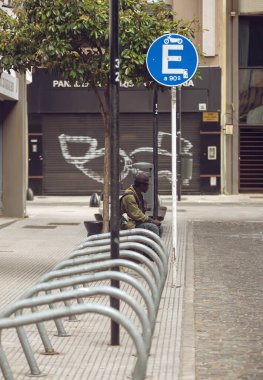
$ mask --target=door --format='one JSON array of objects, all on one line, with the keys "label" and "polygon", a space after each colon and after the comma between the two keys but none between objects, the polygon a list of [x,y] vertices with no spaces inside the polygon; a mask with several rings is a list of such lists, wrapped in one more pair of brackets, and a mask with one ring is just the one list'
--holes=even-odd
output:
[{"label": "door", "polygon": [[200,132],[201,118],[200,113],[182,113],[182,123],[181,132],[182,138],[181,149],[182,153],[191,153],[193,160],[193,165],[192,180],[184,180],[182,186],[182,194],[200,194]]},{"label": "door", "polygon": [[42,190],[43,168],[43,163],[42,140],[42,133],[29,133],[29,141],[28,145],[29,157],[28,169],[29,181],[29,187],[33,190],[34,194],[38,195],[42,194]]}]

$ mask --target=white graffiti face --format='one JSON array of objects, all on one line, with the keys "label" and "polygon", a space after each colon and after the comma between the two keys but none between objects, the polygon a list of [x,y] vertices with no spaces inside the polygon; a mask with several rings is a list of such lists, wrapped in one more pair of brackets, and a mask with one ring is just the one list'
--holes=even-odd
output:
[{"label": "white graffiti face", "polygon": [[[62,133],[59,137],[59,141],[63,157],[66,161],[68,163],[73,165],[84,174],[90,178],[100,183],[104,182],[102,174],[95,171],[87,165],[95,159],[103,158],[105,150],[104,148],[97,149],[98,141],[94,138],[87,136],[70,136]],[[133,167],[136,155],[143,153],[153,153],[153,147],[141,147],[134,150],[128,155],[124,150],[120,149],[120,155],[123,166],[121,172],[121,182],[127,177],[130,172],[134,173],[137,171]],[[162,132],[158,132],[158,152],[159,156],[171,156],[171,152],[162,148],[163,137],[166,135],[171,137],[171,133]],[[72,156],[69,151],[69,144],[78,144],[85,145],[85,153],[80,156]],[[172,174],[170,170],[161,170],[157,172],[159,178],[166,178],[171,184],[172,178]],[[184,152],[188,152],[194,146],[187,140],[182,139]]]}]

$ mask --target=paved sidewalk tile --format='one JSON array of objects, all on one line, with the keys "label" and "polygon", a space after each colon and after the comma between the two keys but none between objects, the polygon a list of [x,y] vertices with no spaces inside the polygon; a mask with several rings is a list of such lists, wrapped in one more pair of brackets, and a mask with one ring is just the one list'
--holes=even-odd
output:
[{"label": "paved sidewalk tile", "polygon": [[184,286],[185,248],[185,242],[186,224],[182,221],[178,222],[178,233],[177,248],[176,263],[174,262],[172,252],[172,234],[171,219],[167,221],[167,236],[165,240],[170,255],[170,259],[168,276],[160,304],[150,357],[148,363],[147,379],[155,379],[174,380],[178,378],[178,374],[180,358],[181,338],[182,310]]},{"label": "paved sidewalk tile", "polygon": [[[0,284],[0,303],[1,307],[14,302],[29,288],[38,281],[40,277],[68,255],[86,235],[83,225],[83,221],[86,217],[91,219],[94,211],[83,205],[74,205],[60,206],[58,201],[55,211],[51,206],[41,204],[38,210],[37,205],[29,209],[30,217],[23,220],[19,220],[0,230],[1,241],[0,246],[1,269]],[[136,350],[128,334],[121,327],[121,345],[116,347],[110,346],[110,319],[94,314],[86,314],[77,317],[77,321],[64,321],[64,325],[70,336],[66,337],[58,337],[55,327],[53,322],[45,322],[54,349],[60,354],[51,356],[43,355],[43,347],[35,326],[31,325],[26,327],[26,331],[40,370],[50,378],[54,380],[74,379],[126,379],[130,378],[136,362]],[[180,315],[182,311],[183,278],[178,277],[175,284],[175,266],[171,260],[168,277],[162,297],[158,314],[147,371],[147,378],[173,380],[179,363],[180,333]],[[15,377],[19,380],[25,379],[29,369],[16,334],[15,330],[5,330],[2,335],[2,342]],[[168,211],[165,227],[164,241],[170,253],[172,249],[171,228],[171,215]],[[121,301],[121,311],[141,330],[141,325],[136,315],[125,303]],[[89,301],[109,306],[109,297],[101,296],[94,296]],[[123,289],[143,304],[137,292],[128,286],[123,284]],[[178,255],[177,260],[181,268],[179,272],[183,273],[184,259]],[[183,225],[181,231],[182,239],[178,239],[179,243],[183,245],[185,230]],[[81,206],[82,211],[75,208]],[[132,276],[138,277],[133,271]]]}]

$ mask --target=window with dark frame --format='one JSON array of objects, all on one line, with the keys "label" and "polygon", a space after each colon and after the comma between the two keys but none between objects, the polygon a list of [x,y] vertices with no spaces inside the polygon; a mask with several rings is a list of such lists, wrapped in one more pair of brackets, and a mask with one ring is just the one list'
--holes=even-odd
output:
[{"label": "window with dark frame", "polygon": [[263,16],[241,16],[239,19],[239,116],[240,124],[249,124],[254,125],[263,124],[263,51],[262,47],[263,35]]}]

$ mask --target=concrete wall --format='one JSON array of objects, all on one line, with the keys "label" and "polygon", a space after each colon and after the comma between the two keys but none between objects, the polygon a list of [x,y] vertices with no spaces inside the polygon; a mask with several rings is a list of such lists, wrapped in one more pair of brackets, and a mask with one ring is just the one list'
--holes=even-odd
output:
[{"label": "concrete wall", "polygon": [[[196,34],[195,44],[199,52],[204,54],[199,56],[199,66],[212,67],[219,67],[221,70],[221,144],[221,192],[226,193],[233,191],[232,180],[232,152],[233,137],[225,134],[225,128],[226,118],[229,112],[229,104],[232,108],[232,101],[231,78],[227,78],[228,67],[229,51],[227,50],[229,46],[229,35],[227,29],[226,11],[227,4],[230,5],[230,0],[173,0],[173,9],[177,12],[178,16],[188,20],[196,19],[199,23],[199,29]],[[233,47],[230,44],[230,49]]]},{"label": "concrete wall", "polygon": [[258,14],[262,14],[263,12],[263,0],[240,0],[239,3],[239,12],[242,14],[248,14],[252,13],[253,14],[257,13]]},{"label": "concrete wall", "polygon": [[19,101],[15,103],[11,102],[4,102],[3,140],[3,215],[9,217],[16,217],[21,218],[25,216],[26,212],[27,166],[27,116],[26,93],[26,85],[25,76],[19,76]]},{"label": "concrete wall", "polygon": [[[200,29],[196,34],[195,44],[199,51],[205,53],[204,57],[200,57],[200,65],[209,66],[220,66],[220,57],[222,45],[221,43],[222,27],[222,13],[224,4],[224,0],[173,0],[173,9],[178,15],[178,17],[187,20],[198,20]],[[214,49],[210,47],[213,40]],[[207,44],[210,44],[209,50]]]}]

